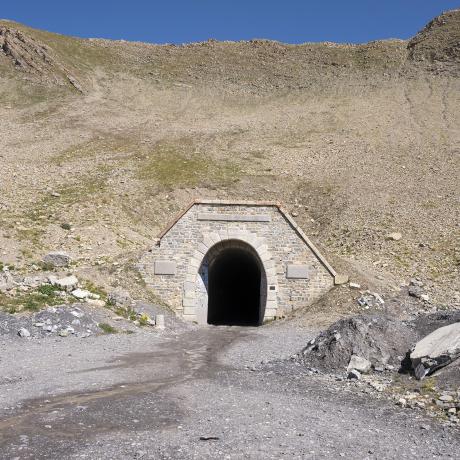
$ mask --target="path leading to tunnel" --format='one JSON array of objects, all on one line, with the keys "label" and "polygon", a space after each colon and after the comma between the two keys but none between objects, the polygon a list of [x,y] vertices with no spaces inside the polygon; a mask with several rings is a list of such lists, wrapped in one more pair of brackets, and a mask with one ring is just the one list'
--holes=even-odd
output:
[{"label": "path leading to tunnel", "polygon": [[335,458],[341,456],[357,458],[445,458],[458,456],[460,444],[458,432],[450,431],[416,413],[398,408],[391,403],[346,390],[343,384],[330,384],[319,377],[307,375],[302,367],[288,361],[264,362],[278,358],[286,358],[311,336],[311,332],[286,323],[262,328],[205,327],[148,343],[148,335],[131,338],[97,338],[90,345],[93,352],[102,355],[85,361],[62,360],[62,352],[69,353],[68,342],[61,342],[59,349],[50,341],[43,341],[38,349],[31,345],[30,354],[42,352],[42,360],[34,377],[20,384],[24,397],[11,386],[2,385],[12,396],[3,402],[0,424],[0,450],[3,458],[156,458]]}]

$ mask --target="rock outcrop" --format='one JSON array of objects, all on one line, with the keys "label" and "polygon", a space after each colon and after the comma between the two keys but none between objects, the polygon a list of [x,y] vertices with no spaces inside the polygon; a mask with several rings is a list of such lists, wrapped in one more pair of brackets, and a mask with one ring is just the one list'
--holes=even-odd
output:
[{"label": "rock outcrop", "polygon": [[82,86],[76,77],[70,73],[68,69],[60,62],[56,58],[52,50],[49,46],[38,41],[20,30],[13,27],[0,26],[0,53],[10,59],[16,68],[30,75],[33,75],[43,81],[54,84],[71,84],[78,92],[83,92]]},{"label": "rock outcrop", "polygon": [[409,58],[411,61],[425,64],[432,70],[450,71],[456,75],[460,74],[460,10],[451,10],[435,18],[431,21],[413,38],[408,42]]},{"label": "rock outcrop", "polygon": [[410,356],[415,375],[419,379],[436,371],[436,370],[449,364],[456,359],[460,357],[460,321],[453,324],[439,328],[419,341],[415,346]]},{"label": "rock outcrop", "polygon": [[13,61],[14,65],[25,71],[42,74],[48,72],[50,68],[54,66],[54,60],[51,56],[49,47],[36,41],[32,38],[26,35],[17,29],[5,27],[0,27],[0,50]]},{"label": "rock outcrop", "polygon": [[56,252],[51,252],[47,254],[43,257],[43,261],[45,264],[50,266],[54,268],[57,267],[66,267],[70,264],[71,260],[71,258],[67,253],[60,251],[54,251]]}]

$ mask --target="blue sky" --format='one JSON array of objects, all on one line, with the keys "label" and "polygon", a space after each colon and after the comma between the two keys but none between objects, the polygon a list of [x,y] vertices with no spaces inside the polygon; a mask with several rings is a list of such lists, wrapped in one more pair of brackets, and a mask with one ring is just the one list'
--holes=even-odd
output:
[{"label": "blue sky", "polygon": [[386,38],[410,38],[432,18],[446,10],[460,7],[460,1],[440,0],[273,0],[129,0],[80,0],[71,2],[64,0],[14,0],[1,4],[0,16],[38,28],[70,35],[85,37],[96,37],[142,41],[157,43],[180,43],[206,40],[210,38],[221,40],[245,40],[253,38],[266,38],[291,43],[300,43],[309,41],[360,42]]}]

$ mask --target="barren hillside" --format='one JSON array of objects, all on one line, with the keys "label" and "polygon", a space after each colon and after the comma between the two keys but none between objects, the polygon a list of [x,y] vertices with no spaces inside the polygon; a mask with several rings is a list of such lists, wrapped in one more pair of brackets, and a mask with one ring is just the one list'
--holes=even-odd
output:
[{"label": "barren hillside", "polygon": [[[410,41],[391,40],[358,45],[315,43],[292,45],[260,40],[245,42],[208,42],[177,46],[73,38],[36,30],[10,21],[0,21],[0,263],[14,265],[17,270],[29,270],[49,250],[64,249],[78,258],[76,271],[102,285],[130,284],[131,289],[143,289],[133,266],[168,220],[194,198],[224,198],[267,199],[284,202],[308,235],[326,252],[339,271],[380,284],[383,291],[396,291],[411,278],[418,277],[426,284],[433,303],[460,307],[460,9],[437,17]],[[403,234],[399,242],[386,238],[391,231]]]}]

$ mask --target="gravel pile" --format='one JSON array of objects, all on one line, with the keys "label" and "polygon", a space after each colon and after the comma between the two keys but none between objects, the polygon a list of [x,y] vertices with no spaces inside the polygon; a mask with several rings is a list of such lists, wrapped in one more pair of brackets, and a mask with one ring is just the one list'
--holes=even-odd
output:
[{"label": "gravel pile", "polygon": [[370,361],[373,368],[384,368],[404,371],[411,366],[408,357],[409,351],[419,340],[440,327],[460,321],[460,311],[447,311],[425,315],[421,315],[410,321],[403,321],[383,315],[362,315],[346,318],[336,322],[309,342],[299,355],[300,359],[308,366],[317,368],[326,372],[333,372],[346,370],[352,356],[358,356]]}]

